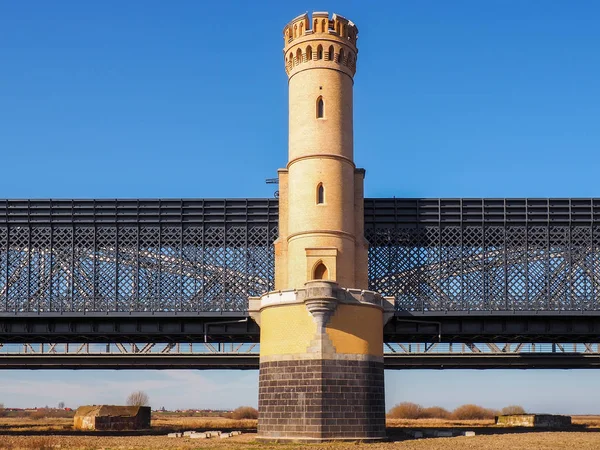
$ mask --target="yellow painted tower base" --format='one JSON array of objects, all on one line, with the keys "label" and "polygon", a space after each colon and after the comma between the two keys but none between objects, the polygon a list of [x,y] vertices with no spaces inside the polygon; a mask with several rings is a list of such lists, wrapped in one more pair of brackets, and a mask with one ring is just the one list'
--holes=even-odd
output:
[{"label": "yellow painted tower base", "polygon": [[261,324],[261,344],[259,394],[259,439],[267,440],[321,441],[330,440],[376,440],[385,438],[385,407],[383,377],[383,332],[384,316],[389,315],[390,301],[371,291],[343,289],[333,282],[318,280],[306,282],[304,289],[269,293],[258,299],[251,299],[252,316]]}]

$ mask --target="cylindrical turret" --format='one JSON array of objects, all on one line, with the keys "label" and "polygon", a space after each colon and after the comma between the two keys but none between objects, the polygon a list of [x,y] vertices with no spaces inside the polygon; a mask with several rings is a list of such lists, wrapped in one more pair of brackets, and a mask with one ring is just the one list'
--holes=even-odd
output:
[{"label": "cylindrical turret", "polygon": [[[363,170],[357,173],[353,160],[353,78],[356,68],[357,49],[356,44],[358,30],[353,23],[335,13],[330,20],[327,13],[313,13],[312,20],[305,14],[297,17],[284,28],[284,61],[289,80],[289,159],[286,171],[280,171],[280,183],[286,195],[280,197],[280,224],[284,222],[277,245],[281,267],[286,267],[287,277],[277,276],[277,289],[301,288],[307,280],[320,279],[335,281],[343,286],[366,288],[366,274],[356,272],[357,262],[366,262],[366,248],[361,230],[356,228],[356,215],[362,220],[362,186]],[[356,197],[355,180],[360,183],[361,198]]]}]

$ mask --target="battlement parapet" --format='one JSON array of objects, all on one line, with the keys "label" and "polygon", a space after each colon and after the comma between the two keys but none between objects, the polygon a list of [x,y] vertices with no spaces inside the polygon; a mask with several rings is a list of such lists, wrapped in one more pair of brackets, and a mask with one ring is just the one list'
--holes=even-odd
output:
[{"label": "battlement parapet", "polygon": [[286,47],[296,39],[301,38],[306,35],[315,34],[322,34],[334,36],[348,41],[348,43],[355,47],[358,36],[358,29],[353,22],[340,15],[334,13],[330,20],[328,12],[313,12],[311,19],[307,13],[298,16],[288,23],[283,29],[284,40]]},{"label": "battlement parapet", "polygon": [[305,13],[295,18],[286,25],[283,30],[284,40],[284,55],[286,71],[289,76],[296,71],[295,67],[308,62],[317,62],[317,66],[327,66],[333,64],[341,66],[343,71],[353,76],[356,70],[356,62],[358,50],[356,44],[358,36],[358,29],[354,23],[340,15],[334,14],[330,20],[328,12],[313,12],[312,17]]}]

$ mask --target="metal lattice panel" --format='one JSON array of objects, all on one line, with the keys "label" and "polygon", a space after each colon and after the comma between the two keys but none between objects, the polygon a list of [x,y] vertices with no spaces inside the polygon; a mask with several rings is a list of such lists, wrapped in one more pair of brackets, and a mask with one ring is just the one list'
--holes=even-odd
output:
[{"label": "metal lattice panel", "polygon": [[[273,243],[277,236],[277,200],[6,200],[0,201],[0,313],[177,313],[246,311],[248,296],[256,296],[273,289],[274,269]],[[369,288],[396,297],[397,310],[436,312],[445,311],[499,312],[508,311],[599,311],[596,297],[600,291],[600,199],[365,199],[365,234],[369,242]]]},{"label": "metal lattice panel", "polygon": [[513,311],[597,311],[596,294],[599,290],[600,254],[600,199],[366,199],[365,204],[365,235],[370,243],[369,264],[370,289],[395,297],[397,309],[408,311],[472,311],[476,312]]},{"label": "metal lattice panel", "polygon": [[273,242],[277,235],[277,200],[91,200],[27,201],[0,201],[0,313],[133,313],[235,311],[246,311],[248,297],[273,290]]}]

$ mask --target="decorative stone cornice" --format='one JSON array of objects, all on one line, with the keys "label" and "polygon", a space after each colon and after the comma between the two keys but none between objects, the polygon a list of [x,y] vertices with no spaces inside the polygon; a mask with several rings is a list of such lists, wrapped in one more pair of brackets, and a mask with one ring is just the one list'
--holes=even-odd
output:
[{"label": "decorative stone cornice", "polygon": [[395,297],[382,297],[378,292],[366,290],[343,288],[333,281],[321,280],[315,280],[305,283],[304,289],[297,289],[269,292],[260,297],[250,297],[248,310],[251,317],[260,326],[260,313],[264,308],[304,303],[314,317],[321,317],[326,323],[338,304],[360,304],[381,309],[384,315],[384,325],[393,317],[395,309]]}]

